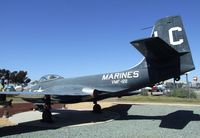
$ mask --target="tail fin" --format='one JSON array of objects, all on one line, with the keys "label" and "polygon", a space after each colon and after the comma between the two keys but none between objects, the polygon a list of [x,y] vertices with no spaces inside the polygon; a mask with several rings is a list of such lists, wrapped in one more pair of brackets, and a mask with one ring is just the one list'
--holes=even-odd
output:
[{"label": "tail fin", "polygon": [[163,18],[157,21],[152,32],[152,37],[147,39],[137,40],[130,43],[133,45],[145,56],[149,72],[150,77],[152,76],[154,81],[155,80],[163,80],[168,79],[173,77],[176,78],[185,73],[194,69],[195,69],[191,53],[186,35],[182,22],[181,17],[179,16],[171,16],[169,17]]},{"label": "tail fin", "polygon": [[168,44],[177,51],[180,55],[180,60],[182,71],[182,72],[186,72],[194,69],[194,65],[189,45],[185,31],[182,21],[180,16],[171,16],[169,17],[168,17],[158,20],[156,23],[152,33],[152,37],[158,37],[165,41]]}]

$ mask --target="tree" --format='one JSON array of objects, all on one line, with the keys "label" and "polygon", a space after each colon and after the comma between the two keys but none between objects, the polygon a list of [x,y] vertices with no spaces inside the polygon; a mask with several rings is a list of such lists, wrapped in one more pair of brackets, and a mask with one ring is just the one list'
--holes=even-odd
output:
[{"label": "tree", "polygon": [[8,80],[8,82],[18,84],[22,84],[27,85],[31,80],[31,79],[27,77],[27,71],[21,71],[23,70],[19,71],[14,71],[12,72],[8,70],[4,69],[0,69],[0,78],[2,78]]}]

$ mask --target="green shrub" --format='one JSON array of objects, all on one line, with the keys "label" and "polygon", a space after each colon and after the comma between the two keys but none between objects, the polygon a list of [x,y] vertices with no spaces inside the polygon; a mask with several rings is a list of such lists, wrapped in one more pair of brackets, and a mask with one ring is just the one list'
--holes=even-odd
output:
[{"label": "green shrub", "polygon": [[143,90],[141,93],[142,96],[148,96],[148,91],[147,90]]},{"label": "green shrub", "polygon": [[190,90],[190,93],[187,89],[179,88],[177,89],[171,90],[171,91],[168,96],[176,97],[183,98],[197,98],[197,95],[194,91]]}]

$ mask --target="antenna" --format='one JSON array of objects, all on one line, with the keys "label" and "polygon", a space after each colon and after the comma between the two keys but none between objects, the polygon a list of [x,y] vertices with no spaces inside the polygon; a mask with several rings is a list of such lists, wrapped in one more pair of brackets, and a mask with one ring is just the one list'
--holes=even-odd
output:
[{"label": "antenna", "polygon": [[141,30],[145,30],[153,28],[153,26],[149,26],[149,27],[142,28]]}]

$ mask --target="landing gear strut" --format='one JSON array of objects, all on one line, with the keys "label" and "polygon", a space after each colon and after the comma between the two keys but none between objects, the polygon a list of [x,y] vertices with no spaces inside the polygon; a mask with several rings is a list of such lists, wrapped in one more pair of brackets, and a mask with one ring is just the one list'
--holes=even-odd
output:
[{"label": "landing gear strut", "polygon": [[5,106],[4,104],[3,118],[9,118],[10,114],[10,108],[12,108],[12,103],[13,99],[9,100],[11,101],[4,101]]},{"label": "landing gear strut", "polygon": [[93,110],[94,113],[101,113],[102,111],[101,112],[101,107],[98,103],[97,105],[97,101],[92,102],[94,103]]},{"label": "landing gear strut", "polygon": [[42,121],[47,122],[52,122],[52,115],[50,109],[51,111],[51,97],[49,95],[45,95],[44,99],[45,103],[42,115]]}]

